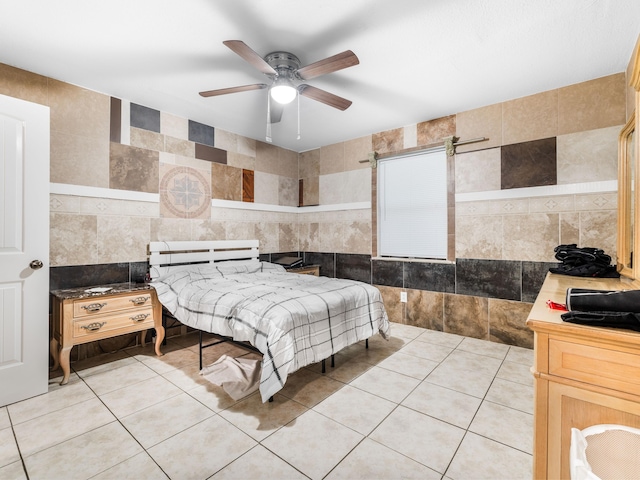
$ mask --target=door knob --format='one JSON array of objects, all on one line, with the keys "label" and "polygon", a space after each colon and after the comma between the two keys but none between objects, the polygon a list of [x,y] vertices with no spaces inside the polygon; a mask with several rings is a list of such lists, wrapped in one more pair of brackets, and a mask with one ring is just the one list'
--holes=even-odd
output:
[{"label": "door knob", "polygon": [[32,260],[29,265],[31,269],[35,270],[39,269],[43,267],[43,262],[39,260]]}]

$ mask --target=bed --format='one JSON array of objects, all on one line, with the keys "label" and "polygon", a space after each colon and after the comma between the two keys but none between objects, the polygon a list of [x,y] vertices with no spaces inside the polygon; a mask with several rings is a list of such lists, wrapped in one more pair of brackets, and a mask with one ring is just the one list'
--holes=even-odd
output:
[{"label": "bed", "polygon": [[150,242],[150,274],[159,299],[167,311],[181,323],[198,330],[230,338],[238,342],[248,342],[262,354],[260,384],[259,388],[263,403],[284,387],[288,375],[305,366],[325,360],[344,348],[380,333],[384,338],[388,338],[390,327],[379,290],[368,284],[351,280],[288,273],[281,265],[259,261],[258,240],[239,241],[163,242]]}]

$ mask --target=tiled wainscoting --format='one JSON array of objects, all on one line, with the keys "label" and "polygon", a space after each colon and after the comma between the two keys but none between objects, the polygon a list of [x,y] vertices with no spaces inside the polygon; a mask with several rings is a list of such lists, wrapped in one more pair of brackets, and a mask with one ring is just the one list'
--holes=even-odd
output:
[{"label": "tiled wainscoting", "polygon": [[[548,269],[556,263],[496,260],[459,259],[454,263],[417,262],[373,259],[369,255],[319,252],[294,252],[261,254],[261,260],[270,261],[286,255],[301,255],[306,263],[320,265],[320,274],[329,277],[346,278],[373,284],[381,290],[390,321],[527,348],[533,348],[533,334],[524,323]],[[50,289],[56,289],[124,282],[143,282],[148,268],[147,262],[122,263],[54,267],[50,268]],[[80,345],[72,351],[72,359],[77,360],[135,345],[138,340],[136,333]],[[400,302],[401,291],[407,292],[407,303]]]}]

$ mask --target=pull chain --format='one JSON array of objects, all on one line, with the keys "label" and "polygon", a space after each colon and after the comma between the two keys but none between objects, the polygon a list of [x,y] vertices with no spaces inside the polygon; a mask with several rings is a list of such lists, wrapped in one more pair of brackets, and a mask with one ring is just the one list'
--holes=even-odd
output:
[{"label": "pull chain", "polygon": [[297,97],[297,137],[298,141],[301,137],[300,132],[300,95],[298,92]]}]

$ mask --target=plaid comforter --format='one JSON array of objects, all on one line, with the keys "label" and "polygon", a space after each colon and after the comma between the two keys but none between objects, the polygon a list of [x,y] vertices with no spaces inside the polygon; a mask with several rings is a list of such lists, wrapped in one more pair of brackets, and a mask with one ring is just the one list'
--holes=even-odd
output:
[{"label": "plaid comforter", "polygon": [[157,291],[160,302],[181,322],[196,329],[231,337],[238,341],[248,341],[263,353],[260,389],[262,401],[266,401],[284,386],[287,376],[302,367],[322,360],[352,344],[370,337],[379,332],[386,338],[390,327],[379,290],[368,284],[357,281],[288,273],[281,266],[263,262],[225,262],[218,264],[195,265],[178,269],[157,279],[151,284]]}]

